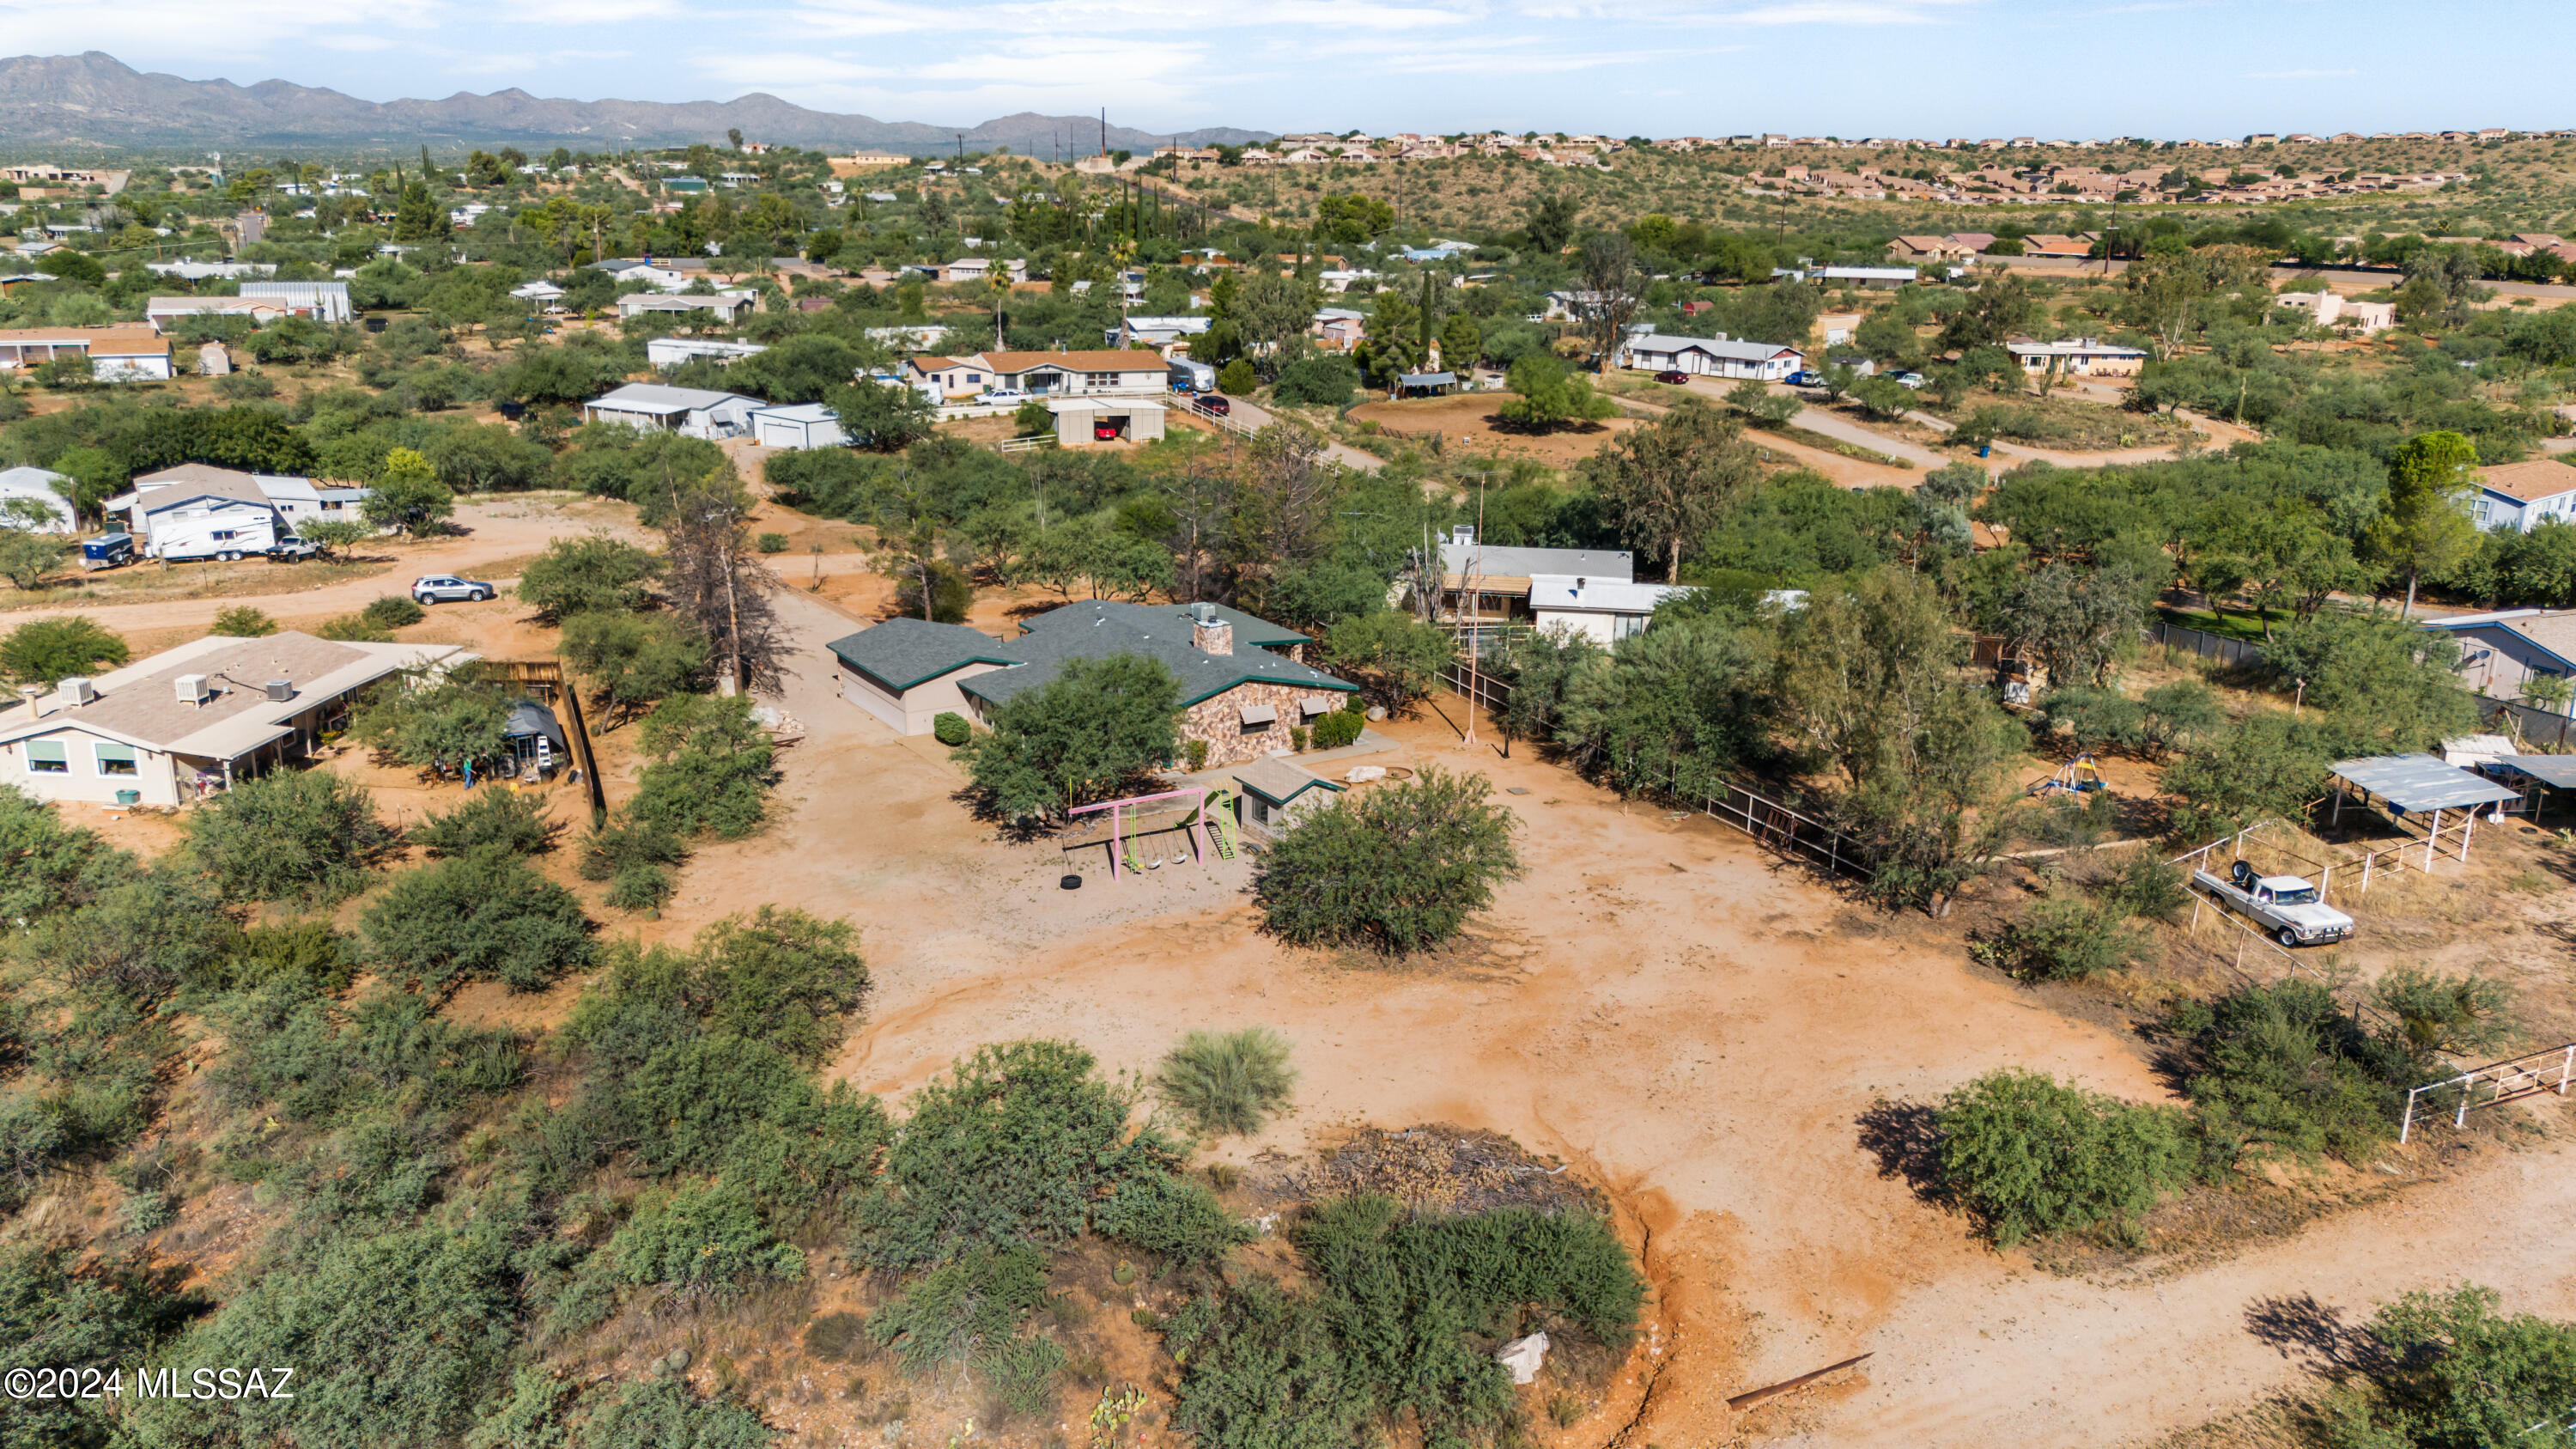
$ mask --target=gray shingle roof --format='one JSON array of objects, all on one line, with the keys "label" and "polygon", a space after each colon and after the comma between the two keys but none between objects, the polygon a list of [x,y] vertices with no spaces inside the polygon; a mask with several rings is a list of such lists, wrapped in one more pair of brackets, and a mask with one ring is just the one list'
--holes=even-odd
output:
[{"label": "gray shingle roof", "polygon": [[963,626],[899,617],[833,641],[826,647],[847,666],[867,675],[897,694],[971,663],[982,662],[1005,665],[1021,662],[1016,654],[989,636]]},{"label": "gray shingle roof", "polygon": [[999,647],[1002,653],[1018,656],[1023,666],[979,675],[960,684],[965,692],[996,705],[1026,689],[1045,685],[1067,661],[1134,654],[1160,661],[1180,681],[1180,704],[1187,706],[1244,683],[1259,682],[1352,693],[1355,685],[1272,652],[1265,646],[1305,643],[1307,637],[1238,610],[1216,605],[1216,616],[1233,627],[1233,653],[1209,655],[1195,646],[1188,605],[1140,605],[1108,601],[1082,601],[1028,620],[1022,637]]}]

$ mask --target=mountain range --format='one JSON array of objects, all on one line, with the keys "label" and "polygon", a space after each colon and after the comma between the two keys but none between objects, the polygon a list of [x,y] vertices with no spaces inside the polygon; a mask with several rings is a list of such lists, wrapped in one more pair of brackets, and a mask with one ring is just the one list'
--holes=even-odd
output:
[{"label": "mountain range", "polygon": [[[538,97],[514,88],[483,95],[461,92],[439,100],[366,101],[335,91],[272,79],[249,86],[136,71],[103,52],[0,59],[0,141],[16,152],[34,144],[119,148],[222,146],[249,148],[397,147],[516,144],[592,151],[697,143],[723,144],[733,128],[752,140],[824,149],[865,147],[925,155],[959,146],[1045,155],[1060,141],[1068,158],[1104,145],[1099,118],[1018,113],[964,128],[814,111],[758,91],[724,102],[579,101]],[[1141,151],[1160,144],[1241,144],[1267,139],[1274,133],[1226,127],[1154,134],[1114,125],[1107,128],[1106,147]]]}]

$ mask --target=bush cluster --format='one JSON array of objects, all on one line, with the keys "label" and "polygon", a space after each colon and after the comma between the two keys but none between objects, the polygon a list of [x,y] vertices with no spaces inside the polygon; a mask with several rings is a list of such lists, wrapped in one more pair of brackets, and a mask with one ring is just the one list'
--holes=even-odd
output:
[{"label": "bush cluster", "polygon": [[1513,838],[1520,822],[1510,810],[1490,800],[1492,785],[1484,776],[1427,768],[1420,777],[1337,800],[1301,820],[1260,859],[1253,890],[1267,929],[1292,944],[1359,946],[1395,955],[1428,949],[1455,936],[1470,915],[1490,904],[1495,886],[1518,875],[1521,866]]}]

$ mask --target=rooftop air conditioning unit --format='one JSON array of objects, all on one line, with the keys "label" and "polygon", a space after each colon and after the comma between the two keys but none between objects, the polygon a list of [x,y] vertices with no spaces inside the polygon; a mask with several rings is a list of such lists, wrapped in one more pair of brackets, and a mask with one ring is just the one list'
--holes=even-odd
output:
[{"label": "rooftop air conditioning unit", "polygon": [[265,684],[266,699],[273,702],[286,702],[294,699],[295,691],[290,680],[269,680]]},{"label": "rooftop air conditioning unit", "polygon": [[201,674],[180,675],[175,679],[176,695],[179,702],[202,706],[209,698],[211,693],[208,676]]},{"label": "rooftop air conditioning unit", "polygon": [[58,687],[62,694],[74,705],[84,705],[92,702],[98,697],[93,681],[86,677],[72,676],[60,680]]}]

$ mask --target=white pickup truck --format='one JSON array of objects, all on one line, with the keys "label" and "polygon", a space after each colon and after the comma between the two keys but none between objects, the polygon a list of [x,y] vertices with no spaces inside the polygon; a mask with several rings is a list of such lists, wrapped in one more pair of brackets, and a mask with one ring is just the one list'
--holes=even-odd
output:
[{"label": "white pickup truck", "polygon": [[2298,876],[2258,876],[2249,863],[2239,860],[2226,878],[2197,868],[2193,873],[2194,883],[2219,898],[2229,908],[2256,921],[2284,947],[2331,943],[2348,939],[2356,926],[2353,918],[2323,903],[2317,886]]}]

